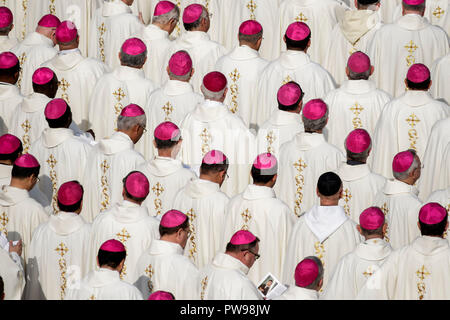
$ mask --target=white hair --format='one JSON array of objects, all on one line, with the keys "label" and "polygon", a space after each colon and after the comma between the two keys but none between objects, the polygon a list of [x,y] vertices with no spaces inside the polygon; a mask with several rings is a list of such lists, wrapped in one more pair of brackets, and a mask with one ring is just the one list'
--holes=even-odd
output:
[{"label": "white hair", "polygon": [[141,127],[145,127],[147,121],[146,116],[144,113],[143,115],[135,117],[126,117],[119,115],[117,121],[117,129],[121,131],[125,131],[129,130],[135,126],[136,125],[140,125]]},{"label": "white hair", "polygon": [[219,101],[222,99],[224,92],[225,91],[227,87],[218,92],[213,92],[204,87],[203,83],[201,86],[201,90],[205,98],[206,99],[215,101]]},{"label": "white hair", "polygon": [[409,169],[403,172],[395,172],[393,169],[393,174],[394,178],[401,181],[407,179],[412,171],[413,171],[418,168],[419,168],[419,163],[416,151],[414,149],[410,149],[407,151],[409,151],[414,155],[414,159]]},{"label": "white hair", "polygon": [[178,22],[180,15],[180,10],[178,6],[175,6],[172,10],[164,14],[157,16],[153,16],[152,20],[152,24],[155,23],[157,23],[163,25],[167,24],[171,19],[177,20]]},{"label": "white hair", "polygon": [[329,112],[327,107],[327,110],[323,117],[319,119],[315,120],[311,120],[302,115],[303,124],[304,126],[304,130],[308,132],[316,132],[322,130],[326,125],[328,117]]}]

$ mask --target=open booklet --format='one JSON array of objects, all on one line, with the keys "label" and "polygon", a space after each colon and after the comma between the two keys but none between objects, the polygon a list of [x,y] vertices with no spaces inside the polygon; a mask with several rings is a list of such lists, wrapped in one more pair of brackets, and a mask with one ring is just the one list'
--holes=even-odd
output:
[{"label": "open booklet", "polygon": [[259,283],[257,287],[257,288],[259,292],[262,296],[264,300],[271,300],[279,296],[284,293],[285,290],[287,290],[287,287],[280,283],[280,281],[276,278],[269,272]]}]

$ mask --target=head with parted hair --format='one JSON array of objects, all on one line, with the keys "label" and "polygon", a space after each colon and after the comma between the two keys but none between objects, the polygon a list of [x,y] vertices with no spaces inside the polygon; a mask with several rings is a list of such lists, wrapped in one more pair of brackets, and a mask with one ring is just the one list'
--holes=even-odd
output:
[{"label": "head with parted hair", "polygon": [[318,291],[322,287],[324,272],[322,261],[318,257],[314,256],[306,256],[302,261],[297,264],[294,275],[296,284],[296,286],[304,288]]},{"label": "head with parted hair", "polygon": [[[180,9],[176,4],[173,9],[166,13],[158,15],[153,15],[151,23],[153,24],[166,25],[171,23],[175,26],[173,26],[174,29],[176,25],[180,18]],[[170,31],[169,34],[171,33]]]},{"label": "head with parted hair", "polygon": [[[410,182],[414,183],[420,178],[421,172],[421,162],[417,154],[416,150],[412,149],[409,149],[404,152],[400,152],[394,157],[393,164],[393,174],[394,178],[400,181],[406,182]],[[396,165],[397,162],[402,161],[404,162],[406,160],[399,160],[398,157],[408,152],[413,160],[409,161],[410,165],[406,170],[400,169]]]}]

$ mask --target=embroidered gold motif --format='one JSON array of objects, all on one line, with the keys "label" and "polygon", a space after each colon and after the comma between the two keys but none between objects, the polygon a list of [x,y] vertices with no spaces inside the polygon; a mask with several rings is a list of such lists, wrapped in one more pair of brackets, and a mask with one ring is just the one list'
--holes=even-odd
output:
[{"label": "embroidered gold motif", "polygon": [[[448,234],[448,229],[446,229],[443,235],[443,238],[446,239]],[[446,208],[447,212],[450,213],[450,203],[449,203]]]},{"label": "embroidered gold motif", "polygon": [[351,56],[354,52],[358,51],[355,47],[351,47],[353,48],[349,51],[349,56]]},{"label": "embroidered gold motif", "polygon": [[433,12],[433,15],[437,17],[438,19],[442,18],[440,17],[446,12],[443,10],[438,6]]},{"label": "embroidered gold motif", "polygon": [[174,110],[172,104],[168,101],[162,108],[162,109],[166,116],[165,117],[165,121],[171,121],[170,115],[173,111]]},{"label": "embroidered gold motif", "polygon": [[205,127],[202,131],[202,132],[200,135],[202,142],[202,157],[208,152],[210,151],[210,145],[209,145],[211,138],[211,136],[206,128]]},{"label": "embroidered gold motif", "polygon": [[244,222],[243,227],[242,225],[241,230],[248,230],[248,224],[252,217],[251,212],[250,214],[249,209],[245,209],[241,214],[242,219],[243,217]]},{"label": "embroidered gold motif", "polygon": [[410,41],[407,45],[404,46],[406,50],[410,53],[409,54],[406,58],[407,65],[408,67],[415,63],[415,58],[413,55],[413,54],[418,48],[416,44],[411,40]]},{"label": "embroidered gold motif", "polygon": [[165,191],[164,187],[159,183],[161,182],[157,182],[152,188],[152,190],[156,197],[154,201],[156,216],[158,216],[162,214],[162,200],[159,198],[161,194]]},{"label": "embroidered gold motif", "polygon": [[207,276],[201,280],[201,300],[204,300],[205,293],[208,282],[208,278]]},{"label": "embroidered gold motif", "polygon": [[60,255],[60,258],[58,262],[59,263],[60,275],[60,284],[61,282],[60,289],[60,294],[61,300],[64,300],[66,288],[67,288],[67,280],[66,276],[67,270],[67,266],[66,261],[64,257],[65,255],[69,250],[66,245],[62,242],[57,246],[58,247],[54,250]]},{"label": "embroidered gold motif", "polygon": [[423,264],[422,267],[417,270],[416,273],[416,274],[419,279],[419,281],[417,282],[417,286],[419,297],[418,295],[419,300],[423,300],[424,296],[426,293],[426,289],[424,281],[426,276],[431,275],[425,267]]},{"label": "embroidered gold motif", "polygon": [[274,134],[273,130],[272,130],[267,134],[266,138],[267,142],[267,152],[270,153],[274,153],[273,143],[277,138]]},{"label": "embroidered gold motif", "polygon": [[23,76],[23,71],[24,63],[26,62],[27,58],[26,54],[25,52],[20,55],[19,60],[21,68],[19,72],[19,77],[17,82],[17,86],[20,90],[21,87],[21,84]]},{"label": "embroidered gold motif", "polygon": [[55,0],[50,0],[49,9],[50,14],[55,15],[56,15],[56,13]]},{"label": "embroidered gold motif", "polygon": [[233,113],[236,113],[238,109],[238,101],[239,89],[237,83],[240,77],[240,75],[239,71],[235,68],[234,71],[229,74],[230,77],[232,81],[232,84],[230,85],[231,97],[231,107],[230,111]]},{"label": "embroidered gold motif", "polygon": [[67,92],[68,88],[69,86],[70,88],[70,83],[68,83],[63,77],[58,83],[58,87],[63,91],[61,95],[61,98],[65,100],[69,105],[70,101],[69,103],[69,97]]},{"label": "embroidered gold motif", "polygon": [[350,109],[353,113],[355,117],[354,117],[352,121],[354,129],[363,128],[362,121],[359,117],[359,116],[364,109],[358,102],[355,102],[355,103]]},{"label": "embroidered gold motif", "polygon": [[345,205],[343,207],[345,212],[347,216],[350,216],[350,208],[349,204],[350,200],[352,197],[352,195],[349,189],[347,188],[346,188],[343,193],[343,200],[345,201]]},{"label": "embroidered gold motif", "polygon": [[304,180],[303,171],[307,166],[307,165],[303,160],[301,157],[297,162],[293,164],[297,171],[297,175],[295,176],[296,192],[296,198],[294,204],[294,212],[299,218],[302,212],[301,204],[302,206],[303,194]]},{"label": "embroidered gold motif", "polygon": [[103,37],[107,30],[104,23],[102,23],[100,27],[98,29],[100,33],[99,41],[100,55],[101,61],[105,63],[106,62],[105,51],[104,45],[105,45],[104,39]]},{"label": "embroidered gold motif", "polygon": [[8,215],[4,212],[2,212],[2,214],[0,216],[0,223],[1,225],[0,232],[2,232],[7,238],[8,234],[7,227],[9,220],[9,219]]},{"label": "embroidered gold motif", "polygon": [[196,257],[194,254],[198,253],[197,252],[196,242],[195,235],[196,237],[195,230],[194,221],[196,218],[196,214],[195,214],[193,209],[192,208],[185,214],[188,216],[189,220],[189,225],[190,235],[189,240],[191,245],[191,249],[189,249],[189,258],[191,258],[195,263]]},{"label": "embroidered gold motif", "polygon": [[418,138],[418,134],[416,129],[415,128],[416,124],[421,121],[420,120],[414,113],[410,115],[406,120],[411,128],[412,129],[408,130],[408,134],[410,142],[410,148],[416,150],[416,145]]},{"label": "embroidered gold motif", "polygon": [[27,118],[21,125],[21,126],[25,133],[22,137],[23,145],[23,149],[24,153],[28,153],[30,146],[30,139],[29,134],[31,127],[30,123]]},{"label": "embroidered gold motif", "polygon": [[324,244],[319,242],[320,241],[316,241],[314,245],[315,253],[315,254],[321,261],[323,265],[324,266],[325,266],[324,261],[324,255],[325,253]]},{"label": "embroidered gold motif", "polygon": [[149,277],[148,283],[147,284],[150,292],[153,292],[153,286],[152,279],[154,272],[154,270],[151,264],[149,264],[145,270],[145,274]]},{"label": "embroidered gold motif", "polygon": [[369,266],[365,272],[362,274],[367,278],[368,278],[373,275],[374,271],[372,266]]},{"label": "embroidered gold motif", "polygon": [[282,85],[284,85],[292,81],[293,81],[291,77],[290,76],[289,74],[284,80],[283,79]]},{"label": "embroidered gold motif", "polygon": [[92,294],[90,298],[88,299],[91,300],[96,300],[96,297]]},{"label": "embroidered gold motif", "polygon": [[205,7],[209,12],[209,8],[210,0],[204,0],[205,2]]},{"label": "embroidered gold motif", "polygon": [[[387,220],[387,216],[389,212],[389,206],[388,208],[387,203],[384,203],[382,207],[380,208],[384,214],[385,216],[385,220]],[[389,224],[386,229],[385,235],[384,237],[385,241],[389,242],[390,241],[389,236]]]},{"label": "embroidered gold motif", "polygon": [[[181,35],[181,30],[180,23],[182,22],[178,21],[176,26],[175,28],[177,37]],[[181,4],[180,0],[176,0],[176,4],[180,10],[182,10],[181,5]]]},{"label": "embroidered gold motif", "polygon": [[295,19],[296,22],[302,22],[306,23],[304,22],[308,21],[308,19],[301,11],[298,16]]},{"label": "embroidered gold motif", "polygon": [[250,20],[256,20],[256,18],[255,11],[257,7],[256,3],[252,0],[250,0],[250,2],[248,3],[246,7],[247,7],[250,12]]},{"label": "embroidered gold motif", "polygon": [[[119,241],[124,245],[124,246],[126,250],[126,245],[125,245],[127,241],[131,236],[124,227],[121,232],[116,234],[116,237],[117,235]],[[120,274],[120,277],[123,281],[123,278],[126,274],[127,276],[127,269],[125,264],[124,263],[123,268]],[[129,253],[126,253],[126,257],[128,254]]]},{"label": "embroidered gold motif", "polygon": [[53,155],[54,154],[50,154],[49,158],[46,161],[50,168],[50,177],[52,184],[53,195],[52,196],[52,206],[55,214],[59,213],[59,209],[57,203],[57,186],[58,182],[57,175],[55,169],[56,165],[58,162]]},{"label": "embroidered gold motif", "polygon": [[108,186],[108,182],[106,174],[108,170],[110,167],[106,159],[101,164],[100,166],[102,170],[101,183],[102,192],[103,200],[101,203],[101,206],[100,211],[102,212],[109,208],[109,197]]},{"label": "embroidered gold motif", "polygon": [[[126,96],[122,88],[118,88],[114,93],[113,91],[113,96],[114,96],[116,100],[116,104],[114,106],[115,114],[116,116],[114,121],[114,125],[116,128],[117,124],[117,116],[119,116],[121,112],[124,107],[122,103],[121,102]],[[115,130],[117,131],[117,127]]]}]

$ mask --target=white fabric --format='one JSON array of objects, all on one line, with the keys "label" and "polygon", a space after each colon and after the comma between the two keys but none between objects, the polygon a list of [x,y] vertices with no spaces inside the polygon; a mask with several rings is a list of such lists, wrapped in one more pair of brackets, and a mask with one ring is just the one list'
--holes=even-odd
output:
[{"label": "white fabric", "polygon": [[28,33],[34,31],[36,24],[32,25],[30,17],[34,17],[38,13],[35,13],[33,9],[28,4],[29,1],[6,0],[5,4],[1,4],[8,7],[12,11],[14,19],[13,24],[14,22],[14,27],[12,31],[14,37],[21,41],[23,40]]},{"label": "white fabric", "polygon": [[0,52],[10,51],[13,47],[15,47],[18,43],[17,39],[12,35],[8,36],[2,36],[4,35],[0,36]]},{"label": "white fabric", "polygon": [[[319,204],[319,199],[316,193],[317,180],[323,173],[336,170],[345,159],[341,151],[336,147],[327,143],[324,138],[323,134],[302,132],[298,134],[291,140],[283,145],[280,149],[278,160],[278,178],[274,188],[280,200],[285,202],[297,217],[302,213],[308,210],[315,204]],[[301,167],[295,165],[301,163]]]},{"label": "white fabric", "polygon": [[[11,253],[4,249],[0,247],[0,274],[2,278],[4,286],[5,300],[20,300],[25,286],[25,279],[22,264],[18,258],[17,253],[11,252]],[[3,233],[0,233],[0,237],[4,238]]]},{"label": "white fabric", "polygon": [[434,25],[439,26],[446,32],[448,36],[450,33],[450,16],[449,12],[450,6],[448,1],[444,0],[430,0],[426,2],[426,9],[424,15],[430,22],[430,23]]},{"label": "white fabric", "polygon": [[392,23],[398,19],[394,19],[394,13],[397,7],[401,4],[402,0],[391,0],[389,1],[380,1],[380,9],[379,9],[384,23]]},{"label": "white fabric", "polygon": [[318,292],[315,290],[298,287],[294,285],[292,285],[288,287],[288,289],[280,296],[275,298],[274,300],[318,300],[319,298]]},{"label": "white fabric", "polygon": [[434,61],[433,65],[431,67],[431,76],[432,82],[431,91],[434,98],[438,99],[442,99],[448,104],[450,104],[450,94],[448,90],[446,90],[448,81],[446,77],[450,72],[450,52],[448,54]]},{"label": "white fabric", "polygon": [[449,186],[445,189],[440,189],[433,192],[428,198],[425,202],[425,203],[436,202],[443,206],[443,207],[447,209],[448,213],[450,210],[450,186]]},{"label": "white fabric", "polygon": [[136,281],[134,284],[141,292],[144,297],[149,297],[151,293],[161,290],[172,293],[176,300],[198,300],[200,284],[199,271],[195,265],[187,257],[183,255],[183,249],[179,244],[161,240],[154,240],[146,251],[142,253],[137,263],[135,270],[135,277]]},{"label": "white fabric", "polygon": [[24,100],[24,96],[22,96],[18,87],[14,85],[8,83],[0,82],[0,133],[1,135],[5,134],[9,132],[13,129],[11,125],[11,117],[13,116],[15,108]]},{"label": "white fabric", "polygon": [[448,105],[432,98],[429,92],[409,90],[398,98],[393,100],[386,105],[381,114],[376,126],[374,134],[372,138],[373,144],[373,149],[369,164],[374,172],[382,175],[388,178],[392,178],[392,160],[397,153],[412,148],[416,150],[419,158],[423,159],[428,139],[433,125],[438,121],[450,116],[450,109]]}]

